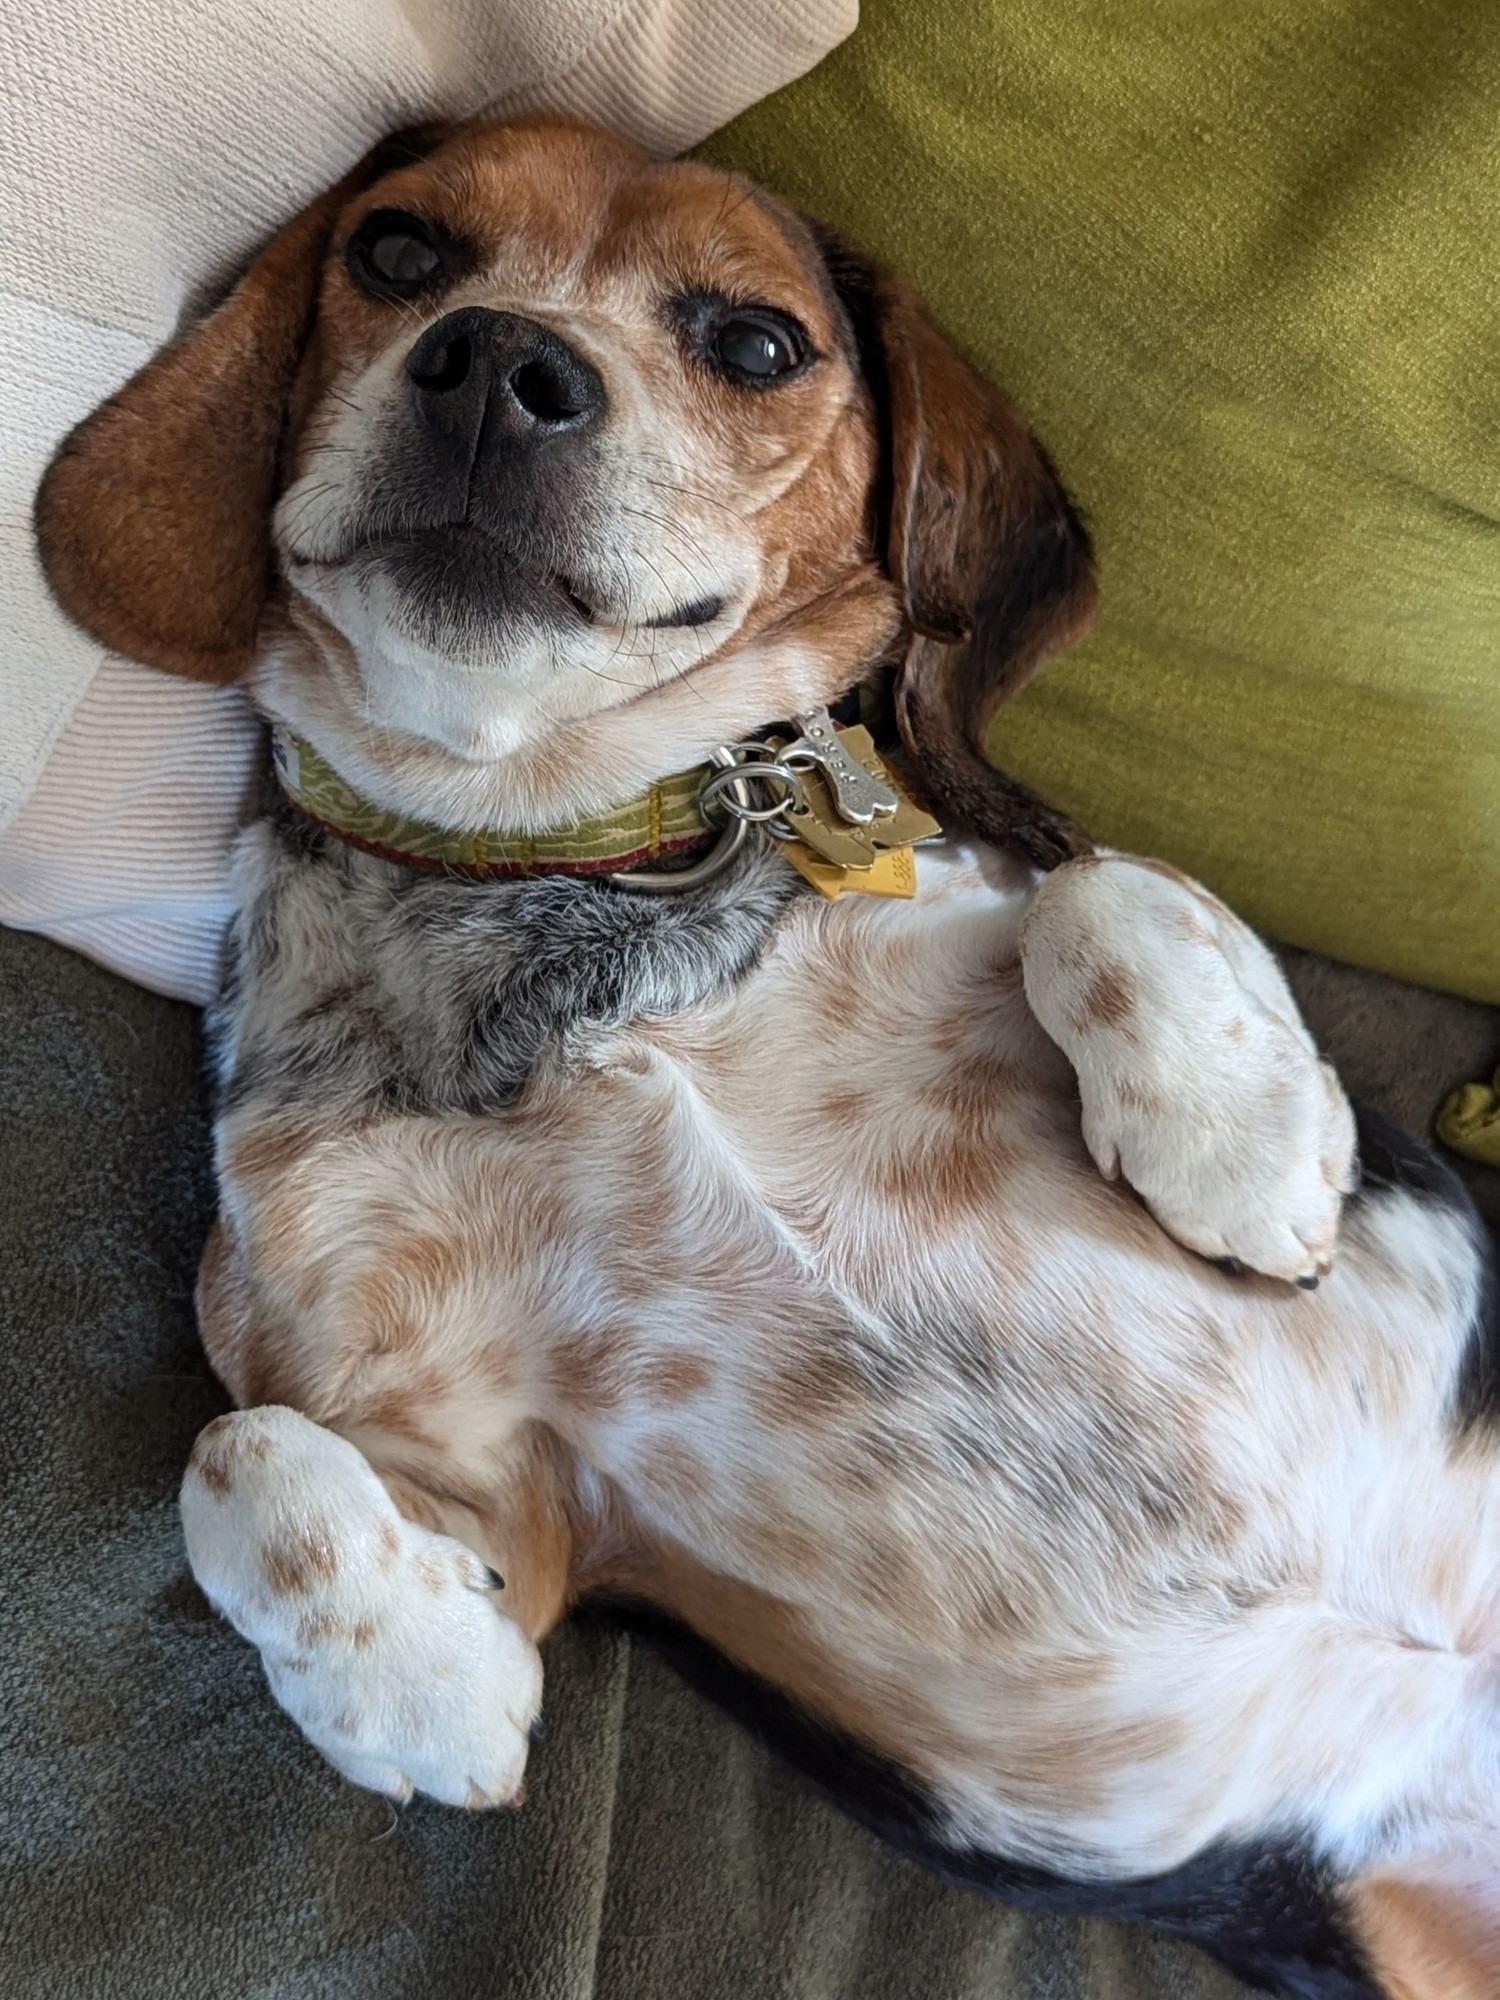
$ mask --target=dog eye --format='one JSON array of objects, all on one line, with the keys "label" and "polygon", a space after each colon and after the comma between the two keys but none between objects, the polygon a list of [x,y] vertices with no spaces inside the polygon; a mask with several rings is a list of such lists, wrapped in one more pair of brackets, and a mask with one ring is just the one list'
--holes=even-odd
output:
[{"label": "dog eye", "polygon": [[738,314],[721,323],[710,343],[712,356],[721,369],[731,377],[763,383],[798,368],[804,358],[803,346],[790,324],[768,314]]},{"label": "dog eye", "polygon": [[369,265],[385,282],[398,286],[422,284],[430,277],[440,261],[434,248],[416,235],[393,230],[379,236],[368,246],[366,254]]},{"label": "dog eye", "polygon": [[379,211],[364,220],[349,244],[348,267],[356,283],[370,295],[385,299],[408,299],[429,288],[442,271],[444,260],[426,225],[418,218],[396,211]]}]

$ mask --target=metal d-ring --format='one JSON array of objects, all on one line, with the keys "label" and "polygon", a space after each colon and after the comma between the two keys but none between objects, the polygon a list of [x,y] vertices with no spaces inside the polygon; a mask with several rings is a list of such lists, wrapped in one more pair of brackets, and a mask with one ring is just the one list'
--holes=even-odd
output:
[{"label": "metal d-ring", "polygon": [[[768,823],[782,818],[791,808],[803,806],[805,795],[800,776],[790,766],[773,759],[757,762],[746,762],[720,770],[707,780],[700,794],[700,806],[705,809],[718,802],[732,817],[753,824]],[[746,782],[756,783],[770,779],[786,786],[786,796],[766,807],[756,807],[746,802]]]},{"label": "metal d-ring", "polygon": [[[694,889],[720,876],[740,852],[750,835],[750,822],[747,811],[731,812],[713,848],[699,861],[681,870],[632,870],[612,872],[605,879],[614,886],[637,893],[673,894]],[[700,795],[700,807],[705,801],[709,785],[718,783],[721,777],[737,773],[740,765],[733,749],[723,746],[711,752],[708,760],[718,767]],[[747,809],[753,805],[748,783],[740,778],[735,805]]]}]

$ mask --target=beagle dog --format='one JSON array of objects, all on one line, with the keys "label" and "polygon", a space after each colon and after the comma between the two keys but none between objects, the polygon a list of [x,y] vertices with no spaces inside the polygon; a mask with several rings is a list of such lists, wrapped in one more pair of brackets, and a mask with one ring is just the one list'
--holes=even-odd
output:
[{"label": "beagle dog", "polygon": [[[215,312],[162,353],[64,443],[37,502],[42,558],[62,606],[104,644],[168,672],[244,682],[276,733],[278,780],[238,852],[239,917],[213,1030],[221,1207],[200,1275],[202,1336],[237,1406],[198,1438],[181,1496],[191,1566],[209,1598],[261,1652],[273,1695],[355,1784],[477,1808],[519,1800],[548,1630],[584,1595],[603,1592],[857,1815],[950,1877],[1034,1906],[1131,1916],[1197,1941],[1245,1978],[1285,1995],[1446,1999],[1500,1993],[1500,1379],[1484,1236],[1457,1182],[1419,1147],[1351,1111],[1264,947],[1219,901],[1169,867],[1102,851],[981,757],[996,706],[1091,622],[1089,543],[1051,467],[1010,406],[957,356],[904,285],[748,182],[558,120],[404,134],[287,226]],[[818,783],[838,840],[867,841],[879,812],[916,814],[901,764],[946,834],[880,853],[897,894],[828,893],[791,834]],[[894,675],[889,757],[840,704]],[[844,891],[875,881],[874,851],[824,869]]]}]

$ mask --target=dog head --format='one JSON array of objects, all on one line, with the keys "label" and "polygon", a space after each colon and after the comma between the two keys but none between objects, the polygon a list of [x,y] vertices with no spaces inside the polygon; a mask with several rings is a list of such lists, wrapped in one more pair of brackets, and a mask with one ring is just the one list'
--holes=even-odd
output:
[{"label": "dog head", "polygon": [[753,728],[838,696],[874,661],[909,640],[898,712],[927,778],[981,825],[1004,786],[975,753],[994,706],[1089,623],[1094,593],[1086,538],[1049,465],[1008,404],[958,357],[908,292],[750,183],[694,163],[657,164],[617,137],[560,119],[405,134],[377,151],[273,240],[221,307],[159,356],[66,441],[42,485],[36,519],[44,564],[63,608],[107,645],[164,670],[224,681],[249,673],[257,699],[390,805],[440,819],[484,812],[541,826],[572,810],[591,810]]}]

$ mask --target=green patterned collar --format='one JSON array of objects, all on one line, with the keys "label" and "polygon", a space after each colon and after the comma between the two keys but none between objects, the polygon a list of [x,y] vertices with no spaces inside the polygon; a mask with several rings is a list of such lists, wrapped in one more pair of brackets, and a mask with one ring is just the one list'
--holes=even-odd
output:
[{"label": "green patterned collar", "polygon": [[359,848],[418,867],[490,880],[551,874],[573,876],[607,875],[700,853],[717,839],[700,814],[699,795],[713,767],[706,764],[660,779],[643,792],[600,814],[532,836],[499,826],[453,831],[388,810],[361,795],[304,739],[278,729],[273,740],[274,765],[281,787],[293,804],[312,821]]}]

